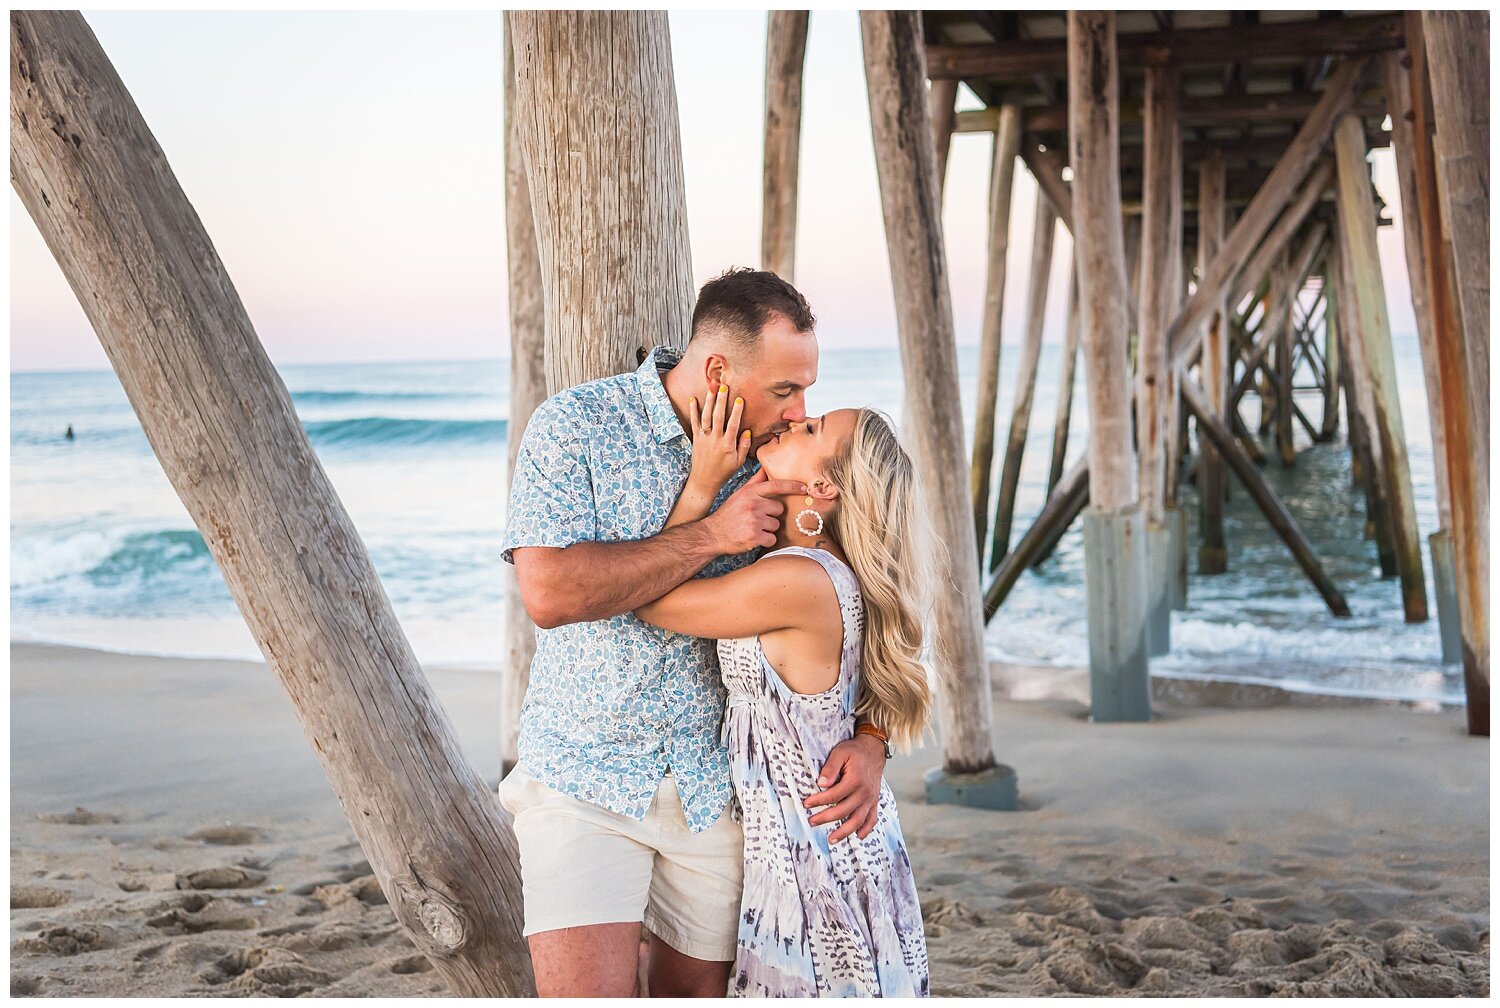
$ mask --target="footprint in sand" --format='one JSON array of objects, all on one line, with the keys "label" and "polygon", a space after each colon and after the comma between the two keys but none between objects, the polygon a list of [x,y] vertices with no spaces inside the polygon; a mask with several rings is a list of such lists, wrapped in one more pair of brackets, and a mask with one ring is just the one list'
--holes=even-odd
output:
[{"label": "footprint in sand", "polygon": [[923,901],[920,908],[923,920],[930,923],[960,923],[968,925],[976,925],[984,923],[984,916],[963,902],[945,897],[934,897]]},{"label": "footprint in sand", "polygon": [[64,890],[38,885],[13,885],[11,889],[11,900],[10,905],[12,909],[31,909],[56,907],[70,902],[70,894]]},{"label": "footprint in sand", "polygon": [[240,889],[254,887],[265,881],[266,873],[239,866],[224,866],[177,873],[174,884],[177,889]]},{"label": "footprint in sand", "polygon": [[110,947],[114,942],[113,930],[105,926],[62,925],[44,929],[37,937],[18,940],[11,945],[13,954],[32,954],[70,956]]},{"label": "footprint in sand", "polygon": [[355,901],[367,906],[385,905],[388,901],[373,875],[365,875],[348,881],[319,885],[312,889],[310,895],[326,909],[332,909],[341,905]]},{"label": "footprint in sand", "polygon": [[279,997],[296,997],[327,986],[334,981],[332,976],[310,966],[294,953],[286,949],[272,946],[259,946],[233,951],[219,958],[198,975],[213,986],[228,985],[237,993]]},{"label": "footprint in sand", "polygon": [[337,951],[365,943],[369,934],[363,929],[347,921],[331,921],[322,923],[299,925],[303,929],[297,933],[288,933],[286,928],[276,929],[282,933],[277,944],[294,951],[317,952]]},{"label": "footprint in sand", "polygon": [[180,933],[198,933],[214,930],[248,930],[257,927],[260,921],[238,904],[223,900],[218,900],[201,893],[190,893],[155,905],[147,911],[146,925],[154,928],[171,929]]},{"label": "footprint in sand", "polygon": [[1219,948],[1210,935],[1186,920],[1174,917],[1147,916],[1130,919],[1124,922],[1123,931],[1126,937],[1142,948],[1176,950],[1212,956],[1219,952]]}]

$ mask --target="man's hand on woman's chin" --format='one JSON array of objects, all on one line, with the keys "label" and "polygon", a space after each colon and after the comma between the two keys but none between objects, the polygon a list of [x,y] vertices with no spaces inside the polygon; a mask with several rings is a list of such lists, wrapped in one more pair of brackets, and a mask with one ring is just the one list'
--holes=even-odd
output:
[{"label": "man's hand on woman's chin", "polygon": [[804,806],[810,809],[823,807],[808,819],[811,825],[819,825],[840,820],[844,820],[829,836],[829,843],[835,843],[856,832],[861,839],[867,837],[875,825],[881,784],[886,762],[884,745],[872,735],[858,735],[833,747],[817,781],[823,789],[804,799]]}]

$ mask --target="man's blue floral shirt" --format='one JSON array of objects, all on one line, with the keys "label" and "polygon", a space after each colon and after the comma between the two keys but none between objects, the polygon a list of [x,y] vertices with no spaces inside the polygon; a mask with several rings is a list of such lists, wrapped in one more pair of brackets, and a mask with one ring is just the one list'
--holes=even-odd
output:
[{"label": "man's blue floral shirt", "polygon": [[[559,791],[641,821],[667,769],[677,780],[688,826],[695,833],[712,826],[732,795],[726,750],[718,735],[727,698],[720,677],[715,641],[665,631],[626,613],[603,620],[540,629],[520,721],[518,756],[532,774]],[[621,541],[648,538],[661,532],[690,472],[691,443],[666,394],[658,369],[676,366],[682,351],[664,345],[654,347],[636,372],[608,377],[563,390],[540,404],[528,422],[513,474],[503,556],[510,563],[513,548],[529,546],[565,547],[581,541]],[[754,561],[757,551],[715,559],[696,576],[718,576]],[[756,472],[758,465],[751,459],[729,480],[714,504],[715,509]]]}]

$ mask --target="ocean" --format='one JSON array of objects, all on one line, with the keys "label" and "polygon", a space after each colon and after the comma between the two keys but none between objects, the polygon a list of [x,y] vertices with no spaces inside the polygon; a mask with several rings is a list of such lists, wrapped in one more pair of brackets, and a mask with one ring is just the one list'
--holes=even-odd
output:
[{"label": "ocean", "polygon": [[[11,374],[11,638],[73,643],[136,653],[261,658],[209,553],[154,456],[112,370]],[[417,654],[426,663],[494,667],[504,654],[501,563],[508,405],[507,361],[285,365],[279,369],[309,436],[362,537]],[[1363,497],[1352,486],[1343,424],[1337,443],[1313,445],[1298,425],[1296,467],[1284,470],[1268,447],[1267,472],[1350,602],[1353,618],[1334,619],[1239,485],[1232,484],[1226,519],[1230,571],[1214,578],[1196,575],[1197,497],[1190,483],[1182,486],[1191,539],[1189,610],[1172,614],[1172,654],[1152,661],[1153,675],[1269,683],[1296,691],[1434,702],[1463,702],[1461,668],[1442,663],[1429,565],[1430,622],[1408,625],[1402,619],[1398,581],[1381,578],[1373,543],[1362,539]],[[1087,663],[1081,522],[1040,570],[1026,573],[986,630],[990,657],[1038,666],[1033,675]],[[808,401],[809,413],[866,403],[902,419],[902,371],[897,348],[825,349]],[[1395,347],[1420,532],[1425,537],[1437,528],[1431,442],[1416,338],[1397,337]],[[1051,447],[1061,347],[1044,347],[1012,537],[1017,539],[1042,505]],[[1019,347],[1004,346],[997,444],[1006,443]],[[1088,419],[1079,362],[1068,462],[1083,453]],[[965,414],[972,418],[977,347],[958,348]],[[1315,423],[1322,412],[1318,395],[1298,400]]]}]

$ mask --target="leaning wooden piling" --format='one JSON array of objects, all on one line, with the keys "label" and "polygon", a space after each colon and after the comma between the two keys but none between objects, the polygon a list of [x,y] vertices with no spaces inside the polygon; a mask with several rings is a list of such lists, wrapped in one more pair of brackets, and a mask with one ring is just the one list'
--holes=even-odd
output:
[{"label": "leaning wooden piling", "polygon": [[1064,468],[1072,407],[1079,339],[1079,314],[1077,292],[1076,269],[1070,267],[1064,342],[1060,357],[1057,401],[1047,489],[1049,497],[1061,479]]},{"label": "leaning wooden piling", "polygon": [[946,172],[956,120],[956,106],[958,81],[954,79],[934,80],[930,86],[930,100],[932,115],[934,148],[936,156],[936,177],[939,194],[939,206],[942,206],[942,195],[946,186]]},{"label": "leaning wooden piling", "polygon": [[1277,453],[1283,467],[1291,467],[1295,462],[1296,453],[1294,446],[1292,425],[1293,419],[1292,381],[1294,368],[1293,350],[1297,333],[1296,306],[1302,279],[1293,277],[1288,256],[1282,274],[1282,281],[1286,286],[1282,293],[1283,304],[1279,307],[1283,317],[1278,320],[1278,332],[1275,348],[1274,376],[1275,380],[1275,401],[1274,430]]},{"label": "leaning wooden piling", "polygon": [[998,496],[989,569],[993,572],[1009,548],[1012,523],[1034,396],[1044,325],[1057,217],[1049,202],[1038,194],[1035,206],[1026,320],[1016,377],[1016,389]]},{"label": "leaning wooden piling", "polygon": [[202,536],[263,655],[282,685],[400,927],[455,995],[521,997],[534,993],[526,944],[521,937],[521,891],[515,838],[489,787],[464,756],[455,731],[424,676],[359,535],[315,451],[209,236],[127,90],[82,16],[74,11],[12,11],[11,168],[13,186],[81,303],[167,477]]},{"label": "leaning wooden piling", "polygon": [[1024,571],[1041,563],[1071,526],[1088,503],[1089,482],[1087,460],[1081,458],[1059,480],[1035,520],[993,573],[985,586],[983,598],[983,618],[987,622],[994,616]]},{"label": "leaning wooden piling", "polygon": [[1349,410],[1350,440],[1354,479],[1363,486],[1367,505],[1365,537],[1375,542],[1383,577],[1395,576],[1397,569],[1395,555],[1388,517],[1387,483],[1382,474],[1383,459],[1380,453],[1373,395],[1369,386],[1364,340],[1357,316],[1352,309],[1353,287],[1341,241],[1335,241],[1336,253],[1332,261],[1338,280],[1335,292],[1335,303],[1339,312],[1340,352],[1346,364],[1342,373]]},{"label": "leaning wooden piling", "polygon": [[1337,335],[1338,318],[1333,301],[1333,288],[1329,281],[1325,264],[1323,289],[1325,302],[1323,336],[1323,358],[1325,366],[1322,399],[1323,411],[1319,427],[1319,440],[1324,443],[1336,438],[1338,429],[1342,387],[1341,372],[1343,366]]},{"label": "leaning wooden piling", "polygon": [[1427,620],[1427,598],[1403,420],[1396,382],[1396,370],[1373,217],[1373,201],[1363,127],[1357,117],[1345,117],[1336,128],[1334,144],[1337,158],[1339,222],[1345,273],[1352,283],[1349,298],[1363,346],[1365,368],[1375,410],[1382,476],[1390,508],[1388,515],[1402,591],[1403,610],[1407,623]]},{"label": "leaning wooden piling", "polygon": [[982,561],[982,552],[986,538],[998,399],[1002,328],[1009,242],[1009,232],[1015,165],[1021,137],[1021,111],[1018,104],[1010,103],[1001,107],[993,144],[988,205],[989,223],[984,301],[982,309],[973,446],[970,467],[970,491],[973,505],[977,563]]}]

